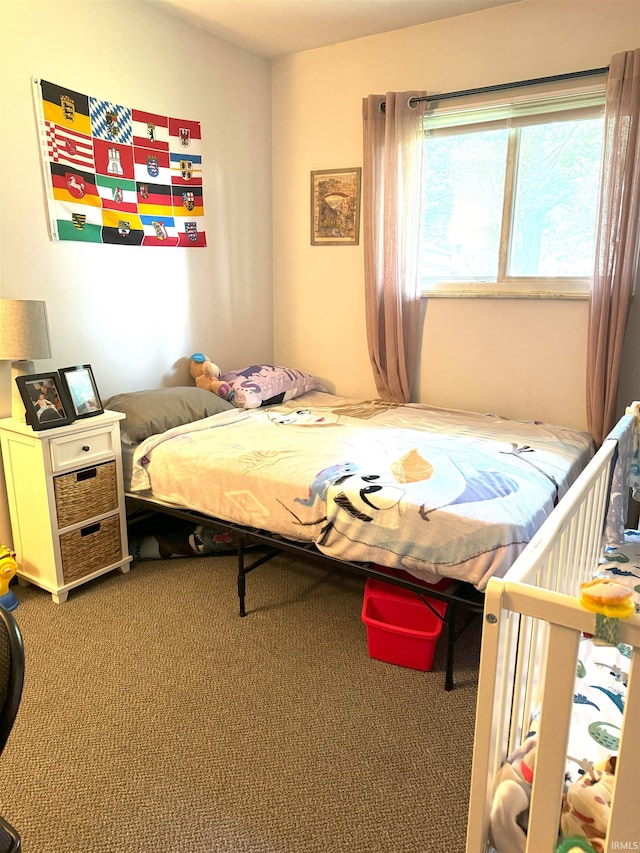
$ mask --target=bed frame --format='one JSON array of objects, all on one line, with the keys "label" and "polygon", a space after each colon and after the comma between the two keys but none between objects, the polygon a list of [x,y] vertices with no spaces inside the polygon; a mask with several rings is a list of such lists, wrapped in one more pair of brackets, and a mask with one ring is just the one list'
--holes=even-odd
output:
[{"label": "bed frame", "polygon": [[454,656],[455,642],[469,625],[471,619],[482,614],[484,598],[472,585],[452,579],[445,590],[434,589],[405,573],[379,567],[372,563],[360,563],[343,560],[323,554],[311,543],[293,541],[259,528],[248,528],[153,499],[141,497],[138,493],[127,493],[132,510],[128,516],[129,529],[135,534],[135,526],[149,518],[150,514],[164,514],[193,523],[229,532],[234,536],[238,544],[238,564],[237,585],[240,617],[246,617],[246,577],[254,570],[282,553],[291,553],[306,561],[318,563],[328,571],[338,571],[377,579],[412,591],[421,596],[426,606],[430,606],[425,596],[447,602],[448,606],[444,617],[434,608],[430,609],[444,624],[446,644],[445,690],[450,691],[454,686]]},{"label": "bed frame", "polygon": [[[540,709],[536,766],[532,788],[526,851],[530,853],[555,852],[561,811],[568,738],[579,642],[583,633],[595,634],[595,615],[582,608],[576,595],[581,581],[590,580],[603,550],[603,535],[614,469],[622,443],[609,436],[505,576],[490,580],[486,587],[466,852],[481,853],[490,849],[488,838],[491,801],[495,775],[506,759],[526,737],[535,710]],[[640,842],[640,822],[637,795],[638,769],[640,762],[640,617],[638,613],[619,623],[618,641],[633,646],[606,850],[637,849]],[[619,463],[627,472],[630,459],[620,457]],[[627,429],[634,419],[627,414]]]}]

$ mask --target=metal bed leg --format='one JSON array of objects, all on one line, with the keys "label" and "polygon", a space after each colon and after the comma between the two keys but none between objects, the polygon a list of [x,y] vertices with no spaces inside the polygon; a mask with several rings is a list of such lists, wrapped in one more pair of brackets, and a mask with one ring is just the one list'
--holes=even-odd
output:
[{"label": "metal bed leg", "polygon": [[449,604],[446,614],[445,619],[447,634],[447,650],[446,663],[445,690],[450,692],[453,688],[454,650],[456,636],[455,636],[456,608],[455,604]]},{"label": "metal bed leg", "polygon": [[246,616],[245,602],[246,588],[245,556],[244,553],[244,537],[240,536],[238,540],[238,573],[237,582],[239,602],[239,615],[242,617]]}]

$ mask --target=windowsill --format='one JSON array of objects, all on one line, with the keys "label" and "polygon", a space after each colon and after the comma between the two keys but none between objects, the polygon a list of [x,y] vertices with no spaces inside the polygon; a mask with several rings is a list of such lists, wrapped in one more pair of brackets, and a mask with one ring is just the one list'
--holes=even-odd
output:
[{"label": "windowsill", "polygon": [[448,298],[513,299],[560,300],[589,300],[590,292],[584,281],[580,282],[568,280],[554,282],[555,286],[549,289],[536,289],[527,281],[520,280],[519,282],[495,284],[471,283],[443,283],[434,285],[431,289],[422,290],[421,298]]},{"label": "windowsill", "polygon": [[536,293],[532,292],[526,293],[514,293],[506,290],[496,291],[494,290],[486,293],[468,290],[423,290],[420,296],[423,299],[589,299],[589,293]]}]

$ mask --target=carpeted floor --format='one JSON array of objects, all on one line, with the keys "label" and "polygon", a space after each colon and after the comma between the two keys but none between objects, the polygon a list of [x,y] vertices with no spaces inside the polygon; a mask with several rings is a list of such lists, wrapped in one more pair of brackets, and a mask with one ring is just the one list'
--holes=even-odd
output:
[{"label": "carpeted floor", "polygon": [[462,853],[464,846],[481,626],[477,618],[458,645],[455,690],[444,692],[444,641],[439,644],[431,673],[422,673],[370,659],[360,615],[364,580],[333,574],[283,555],[248,576],[247,618],[237,616],[234,557],[197,558],[139,562],[126,576],[115,572],[74,590],[65,604],[55,605],[48,594],[33,587],[14,587],[21,603],[14,613],[24,636],[27,676],[18,718],[0,761],[0,811],[22,834],[24,853],[351,853]]}]

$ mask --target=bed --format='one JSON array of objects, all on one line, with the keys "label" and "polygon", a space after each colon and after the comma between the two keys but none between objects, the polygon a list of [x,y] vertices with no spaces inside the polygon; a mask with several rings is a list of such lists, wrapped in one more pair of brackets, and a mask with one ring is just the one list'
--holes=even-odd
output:
[{"label": "bed", "polygon": [[[124,412],[123,455],[127,493],[132,505],[232,531],[238,544],[238,588],[240,613],[245,616],[246,576],[276,553],[293,549],[311,560],[380,578],[419,592],[448,601],[446,688],[451,689],[457,612],[478,613],[482,611],[482,593],[490,577],[503,575],[593,455],[593,445],[587,433],[549,424],[508,420],[493,414],[472,413],[413,404],[400,406],[376,400],[358,401],[327,394],[317,380],[296,371],[287,371],[281,387],[275,383],[276,369],[257,366],[252,377],[242,370],[239,381],[250,382],[252,408],[239,408],[200,388],[165,389],[121,395],[107,401],[106,407]],[[264,545],[267,551],[248,563],[246,545]],[[260,397],[260,377],[268,376],[268,384]],[[452,582],[444,591],[440,582],[445,578]]]},{"label": "bed", "polygon": [[[638,474],[638,403],[633,404],[506,574],[490,579],[486,587],[466,853],[532,853],[573,849],[571,838],[580,837],[581,849],[603,851],[639,849],[640,817],[637,780],[640,763],[640,533],[624,529],[630,470]],[[585,583],[592,584],[594,577],[606,580],[631,601],[631,616],[614,619],[584,607]]]},{"label": "bed", "polygon": [[292,404],[251,410],[236,409],[150,437],[139,446],[134,456],[130,490],[194,509],[203,514],[249,527],[259,527],[291,540],[313,542],[323,554],[347,560],[375,562],[388,568],[404,570],[429,582],[446,577],[463,580],[482,590],[490,576],[503,573],[563,494],[588,457],[591,440],[573,431],[536,423],[517,423],[493,416],[441,410],[419,405],[393,406],[375,401],[352,403],[312,391]]}]

